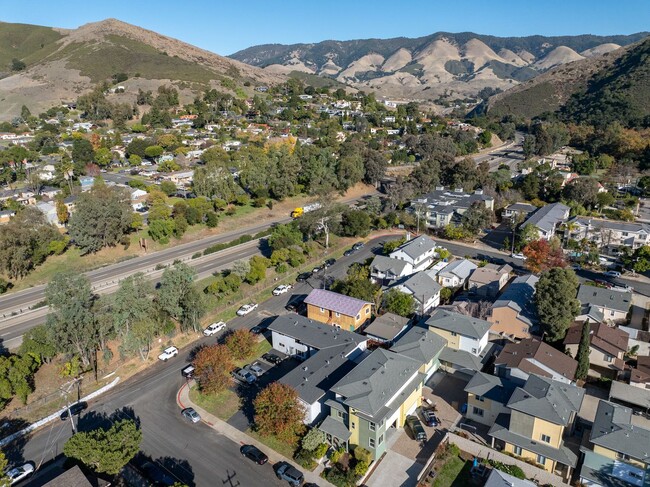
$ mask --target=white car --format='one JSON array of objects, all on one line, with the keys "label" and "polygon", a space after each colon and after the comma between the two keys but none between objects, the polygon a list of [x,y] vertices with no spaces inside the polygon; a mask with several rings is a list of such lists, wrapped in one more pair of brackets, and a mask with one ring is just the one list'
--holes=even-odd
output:
[{"label": "white car", "polygon": [[274,289],[272,293],[274,296],[278,296],[286,293],[293,288],[292,287],[291,285],[280,285]]},{"label": "white car", "polygon": [[515,259],[526,260],[526,257],[521,253],[514,253],[510,255],[512,256],[511,257]]},{"label": "white car", "polygon": [[30,463],[23,464],[24,465],[10,469],[5,473],[9,480],[11,485],[12,485],[24,479],[30,475],[34,472],[34,465]]},{"label": "white car", "polygon": [[218,322],[213,323],[206,328],[203,333],[206,336],[211,336],[225,329],[226,329],[226,323],[222,321]]},{"label": "white car", "polygon": [[258,303],[250,303],[242,306],[239,309],[236,313],[239,316],[244,316],[248,314],[254,310],[258,307]]},{"label": "white car", "polygon": [[264,369],[260,366],[259,362],[255,362],[253,363],[244,367],[244,368],[252,373],[257,377],[261,377],[264,373]]},{"label": "white car", "polygon": [[173,346],[166,348],[158,357],[158,359],[162,361],[166,361],[175,356],[179,353],[177,348],[174,346]]}]

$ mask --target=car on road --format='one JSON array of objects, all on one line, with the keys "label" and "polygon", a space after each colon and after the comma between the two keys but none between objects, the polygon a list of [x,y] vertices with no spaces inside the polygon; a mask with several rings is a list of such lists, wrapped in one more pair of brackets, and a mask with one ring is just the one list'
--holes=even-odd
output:
[{"label": "car on road", "polygon": [[356,242],[352,247],[352,249],[356,251],[357,250],[361,249],[364,245],[364,243],[362,242]]},{"label": "car on road", "polygon": [[244,369],[250,371],[254,376],[258,377],[262,376],[265,372],[264,370],[259,363],[260,362],[253,362],[252,364],[244,366]]},{"label": "car on road", "polygon": [[274,296],[278,296],[284,294],[288,292],[292,289],[292,285],[280,285],[274,289],[272,293]]},{"label": "car on road", "polygon": [[571,269],[573,269],[575,271],[581,270],[582,268],[582,266],[578,264],[573,264],[575,265],[571,265]]},{"label": "car on road", "polygon": [[419,419],[413,415],[409,415],[406,419],[406,425],[410,431],[414,440],[421,442],[427,442],[427,436],[423,426]]},{"label": "car on road", "polygon": [[617,285],[612,287],[613,290],[624,292],[634,292],[634,288],[633,287],[626,284],[621,284],[623,285]]},{"label": "car on road", "polygon": [[176,480],[169,475],[164,471],[162,467],[157,465],[152,462],[147,462],[142,465],[141,469],[144,474],[149,481],[151,481],[151,485],[158,487],[170,487],[176,484]]},{"label": "car on road", "polygon": [[283,361],[282,357],[272,353],[266,353],[262,355],[262,359],[274,365],[276,365],[282,362]]},{"label": "car on road", "polygon": [[244,456],[248,458],[253,461],[259,465],[263,465],[268,462],[268,456],[260,450],[254,445],[243,445],[240,449],[240,453]]},{"label": "car on road", "polygon": [[256,377],[251,372],[245,369],[241,368],[236,368],[232,373],[233,377],[237,380],[243,383],[251,384],[256,381]]},{"label": "car on road", "polygon": [[166,361],[175,356],[179,353],[178,349],[174,346],[167,347],[169,348],[164,349],[162,353],[158,356],[158,359],[162,361]]},{"label": "car on road", "polygon": [[512,258],[522,260],[526,260],[526,257],[521,253],[512,253],[511,256]]},{"label": "car on road", "polygon": [[324,267],[322,266],[317,266],[312,270],[312,274],[316,274],[324,270]]},{"label": "car on road", "polygon": [[419,412],[422,419],[425,424],[430,427],[434,427],[438,425],[439,421],[435,414],[432,410],[422,407],[421,407]]},{"label": "car on road", "polygon": [[258,303],[250,303],[244,305],[240,307],[236,313],[239,316],[244,316],[250,313],[258,307]]},{"label": "car on road", "polygon": [[607,271],[602,274],[605,276],[615,278],[619,278],[621,277],[621,273],[617,271]]},{"label": "car on road", "polygon": [[294,487],[298,487],[302,485],[304,478],[303,474],[297,469],[288,463],[286,462],[281,462],[277,467],[276,471],[276,475],[278,479],[287,481],[290,485]]},{"label": "car on road", "polygon": [[203,334],[207,337],[214,335],[220,332],[221,331],[226,329],[227,325],[225,322],[221,321],[210,324],[204,331]]},{"label": "car on road", "polygon": [[351,249],[346,250],[343,255],[347,257],[348,256],[352,255],[354,253],[354,249],[351,248]]},{"label": "car on road", "polygon": [[193,365],[189,364],[191,365],[188,365],[182,369],[181,370],[181,375],[187,379],[189,379],[188,380],[193,378],[195,369]]},{"label": "car on road", "polygon": [[67,420],[69,415],[79,415],[80,413],[88,408],[88,404],[84,401],[80,401],[69,406],[69,412],[66,408],[60,415],[60,420]]},{"label": "car on road", "polygon": [[328,259],[324,262],[323,267],[328,268],[335,264],[336,260],[332,258]]},{"label": "car on road", "polygon": [[199,414],[192,407],[188,407],[188,408],[183,409],[181,413],[183,417],[193,423],[195,423],[200,422],[201,418]]},{"label": "car on road", "polygon": [[297,282],[305,282],[310,278],[312,274],[308,272],[304,272],[304,273],[299,274],[296,279]]},{"label": "car on road", "polygon": [[5,474],[9,481],[11,485],[12,485],[26,478],[32,474],[35,469],[33,464],[28,462],[20,466],[12,468],[6,471]]}]

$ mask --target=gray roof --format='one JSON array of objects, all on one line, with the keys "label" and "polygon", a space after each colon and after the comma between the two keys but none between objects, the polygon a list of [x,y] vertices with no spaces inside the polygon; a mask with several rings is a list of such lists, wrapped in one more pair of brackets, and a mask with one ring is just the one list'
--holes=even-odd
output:
[{"label": "gray roof", "polygon": [[442,288],[435,278],[435,275],[433,271],[421,271],[402,279],[392,284],[392,287],[402,286],[408,289],[416,300],[421,303],[425,303],[430,299],[440,292]]},{"label": "gray roof", "polygon": [[402,260],[396,259],[381,255],[378,255],[374,257],[370,267],[373,271],[384,273],[389,272],[395,275],[402,275],[408,263]]},{"label": "gray roof", "polygon": [[615,310],[627,313],[631,305],[632,293],[582,284],[578,290],[577,299],[583,304],[589,304],[608,309]]},{"label": "gray roof", "polygon": [[[53,479],[43,485],[43,487],[59,487],[63,486],[68,487],[91,487],[93,485],[79,467],[80,466],[75,465]],[[97,484],[99,485],[111,485],[103,482]]]},{"label": "gray roof", "polygon": [[369,325],[365,327],[364,332],[366,335],[370,335],[389,341],[394,339],[407,326],[409,319],[390,313],[386,313],[378,317]]},{"label": "gray roof", "polygon": [[508,402],[507,407],[547,421],[556,424],[567,426],[572,419],[572,414],[579,411],[584,396],[585,390],[576,386],[533,374],[531,374],[522,388],[517,386]]},{"label": "gray roof", "polygon": [[466,259],[460,259],[462,260],[457,260],[451,263],[446,266],[440,271],[438,273],[439,276],[443,276],[448,274],[452,274],[462,279],[467,279],[469,276],[478,266],[474,263]]},{"label": "gray roof", "polygon": [[322,423],[318,428],[320,430],[337,438],[341,440],[346,441],[351,437],[351,433],[348,429],[342,422],[338,421],[331,416],[327,416]]},{"label": "gray roof", "polygon": [[396,249],[391,254],[400,250],[413,259],[419,258],[417,257],[436,248],[436,244],[434,240],[427,236],[421,236],[406,242]]},{"label": "gray roof", "polygon": [[604,318],[604,313],[595,305],[587,303],[581,305],[581,310],[579,316],[583,316],[592,319],[598,323],[603,322]]},{"label": "gray roof", "polygon": [[346,316],[350,316],[354,317],[359,314],[365,305],[370,303],[365,301],[323,289],[313,289],[304,301],[305,303],[336,312]]},{"label": "gray roof", "polygon": [[493,201],[493,198],[479,190],[472,193],[468,193],[461,190],[447,189],[441,186],[430,192],[415,199],[414,202],[424,203],[430,206],[443,207],[448,206],[452,212],[459,209],[464,210],[469,208],[474,202],[483,201]]},{"label": "gray roof", "polygon": [[345,344],[355,347],[367,340],[361,335],[306,318],[306,317],[293,313],[276,317],[274,321],[269,325],[268,329],[293,338],[302,343],[311,347],[319,350],[331,347],[335,347]]},{"label": "gray roof", "polygon": [[474,371],[480,371],[483,367],[481,357],[476,356],[467,351],[454,349],[447,346],[445,346],[440,355],[439,360],[453,365],[463,369],[466,369]]},{"label": "gray roof", "polygon": [[488,374],[478,371],[472,378],[465,387],[464,391],[470,393],[487,398],[502,404],[506,404],[515,388],[515,384],[508,380],[503,378]]},{"label": "gray roof", "polygon": [[[412,377],[411,385],[417,387],[422,381],[423,377],[417,372],[421,364],[418,361],[397,353],[377,348],[349,373],[331,388],[332,392],[343,396],[342,402],[351,407],[369,416],[379,420],[391,411],[385,404],[405,385],[407,380]],[[406,398],[413,388],[407,388],[400,393]],[[401,404],[399,400],[393,402]]]},{"label": "gray roof", "polygon": [[569,207],[561,203],[554,203],[543,206],[539,209],[523,223],[523,227],[530,224],[539,228],[547,232],[553,231],[558,223],[563,221],[567,213],[570,209]]},{"label": "gray roof", "polygon": [[436,309],[431,316],[426,322],[428,326],[460,334],[475,339],[481,339],[487,333],[492,324],[489,322],[443,309]]},{"label": "gray roof", "polygon": [[650,409],[650,390],[644,388],[638,387],[619,381],[612,381],[609,395],[610,399],[615,399],[624,401],[627,403],[638,406],[646,410]]},{"label": "gray roof", "polygon": [[623,232],[636,233],[641,232],[650,233],[650,225],[638,222],[623,222],[606,219],[600,219],[582,216],[578,216],[569,221],[573,223],[595,229],[609,229]]},{"label": "gray roof", "polygon": [[485,487],[536,487],[536,484],[532,482],[527,480],[523,480],[508,474],[497,469],[493,468],[484,486]]},{"label": "gray roof", "polygon": [[513,280],[502,293],[492,306],[493,308],[508,307],[514,309],[530,326],[537,320],[534,297],[536,286],[539,279],[536,275],[528,274],[529,275],[519,276]]},{"label": "gray roof", "polygon": [[538,208],[537,207],[531,204],[520,202],[516,202],[506,207],[505,210],[513,211],[518,212],[523,212],[530,213],[536,210]]},{"label": "gray roof", "polygon": [[417,326],[411,328],[391,347],[391,351],[404,355],[418,361],[422,364],[426,364],[440,355],[447,342],[444,338],[422,327]]},{"label": "gray roof", "polygon": [[650,462],[650,430],[632,424],[632,409],[602,400],[599,403],[591,432],[590,441],[595,444],[614,451],[631,456],[646,463]]},{"label": "gray roof", "polygon": [[[594,485],[601,485],[621,487],[631,487],[635,486],[650,487],[650,475],[641,468],[631,464],[603,456],[588,450],[583,450],[584,455],[582,466],[580,472],[580,477],[594,482]],[[628,475],[631,470],[644,478],[643,483],[633,483],[627,482],[631,479]]]}]

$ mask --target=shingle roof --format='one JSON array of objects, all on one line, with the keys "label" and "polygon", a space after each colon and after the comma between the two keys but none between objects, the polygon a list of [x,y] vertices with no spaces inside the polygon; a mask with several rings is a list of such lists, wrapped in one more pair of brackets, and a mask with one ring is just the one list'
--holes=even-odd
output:
[{"label": "shingle roof", "polygon": [[570,210],[569,207],[561,203],[554,203],[545,206],[539,209],[523,223],[523,227],[530,224],[537,227],[538,227],[547,232],[552,231],[559,222],[563,221],[566,213]]},{"label": "shingle roof", "polygon": [[[597,323],[590,325],[590,341],[591,345],[616,357],[620,352],[627,352],[629,336],[626,332],[617,328],[607,326],[603,324]],[[581,339],[583,324],[576,324],[568,329],[567,333],[564,340],[564,345],[579,344]]]},{"label": "shingle roof", "polygon": [[471,274],[469,278],[470,281],[482,284],[488,284],[494,282],[499,281],[501,276],[505,273],[509,273],[513,270],[511,266],[507,265],[499,266],[489,264],[485,266],[475,269]]},{"label": "shingle roof", "polygon": [[538,208],[537,207],[531,204],[521,202],[517,202],[510,205],[505,208],[507,210],[519,212],[525,212],[530,213],[536,210]]},{"label": "shingle roof", "polygon": [[534,374],[550,376],[546,371],[535,365],[532,361],[538,362],[548,368],[563,376],[570,380],[575,379],[575,372],[577,368],[577,361],[547,344],[538,340],[530,338],[521,340],[519,343],[507,343],[495,361],[495,366],[504,366],[510,368],[517,368],[530,374]]},{"label": "shingle roof", "polygon": [[506,404],[515,388],[515,384],[506,379],[478,371],[467,384],[464,390],[465,392],[484,397],[502,404]]},{"label": "shingle roof", "polygon": [[529,275],[519,276],[513,280],[494,303],[492,308],[508,307],[513,309],[531,325],[537,320],[536,308],[534,301],[534,296],[537,283],[539,279],[536,275],[528,274]]},{"label": "shingle roof", "polygon": [[414,239],[408,241],[403,244],[394,251],[391,255],[397,251],[401,251],[413,259],[415,259],[421,255],[425,253],[435,249],[436,245],[435,241],[427,236],[421,236]]},{"label": "shingle roof", "polygon": [[409,319],[390,313],[386,313],[378,317],[364,329],[364,333],[389,341],[394,339],[404,328],[408,324]]},{"label": "shingle roof", "polygon": [[492,324],[489,322],[443,309],[436,309],[431,316],[426,322],[428,326],[456,333],[479,340],[487,333]]},{"label": "shingle roof", "polygon": [[435,274],[430,271],[421,271],[402,279],[394,283],[391,287],[397,287],[402,286],[408,289],[412,294],[415,299],[422,303],[425,303],[440,292],[442,288],[435,278]]},{"label": "shingle roof", "polygon": [[440,355],[447,343],[445,339],[438,335],[424,328],[418,326],[414,326],[407,331],[389,350],[406,356],[418,361],[422,364],[428,364],[431,360]]},{"label": "shingle roof", "polygon": [[402,275],[407,265],[410,265],[405,261],[394,259],[386,256],[378,255],[374,257],[374,258],[371,264],[371,269],[381,273],[390,272],[395,275]]},{"label": "shingle roof", "polygon": [[599,403],[591,432],[590,441],[595,444],[620,453],[628,455],[644,462],[650,462],[650,430],[631,424],[632,410],[628,408],[606,401],[602,400]]},{"label": "shingle roof", "polygon": [[467,279],[469,276],[478,266],[472,262],[466,259],[460,259],[462,260],[457,260],[449,264],[440,271],[439,271],[438,275],[442,276],[448,274],[452,274],[462,279]]},{"label": "shingle roof", "polygon": [[483,367],[483,363],[480,357],[474,355],[464,350],[458,350],[445,346],[440,355],[439,360],[453,365],[463,369],[474,371],[481,371]]},{"label": "shingle roof", "polygon": [[268,329],[296,339],[302,343],[311,347],[319,350],[331,347],[336,347],[342,344],[348,344],[355,347],[367,339],[358,334],[347,331],[337,327],[333,327],[307,318],[301,315],[295,314],[279,315],[268,327]]},{"label": "shingle roof", "polygon": [[359,314],[365,305],[370,303],[365,301],[326,290],[322,289],[313,289],[304,301],[306,303],[321,308],[327,309],[341,314],[346,316],[350,316],[354,317]]},{"label": "shingle roof", "polygon": [[508,474],[497,469],[493,468],[484,486],[485,487],[536,487],[537,484],[527,480],[523,480]]},{"label": "shingle roof", "polygon": [[650,234],[650,225],[645,223],[629,222],[622,222],[605,219],[601,219],[579,216],[570,221],[580,225],[597,229],[608,229],[626,232],[635,233],[643,231]]},{"label": "shingle roof", "polygon": [[632,292],[621,291],[582,284],[578,290],[577,299],[583,304],[590,304],[609,309],[627,313],[631,305]]},{"label": "shingle roof", "polygon": [[318,428],[325,433],[329,434],[341,440],[346,441],[351,437],[351,433],[343,423],[337,420],[330,416],[327,416],[322,423]]}]

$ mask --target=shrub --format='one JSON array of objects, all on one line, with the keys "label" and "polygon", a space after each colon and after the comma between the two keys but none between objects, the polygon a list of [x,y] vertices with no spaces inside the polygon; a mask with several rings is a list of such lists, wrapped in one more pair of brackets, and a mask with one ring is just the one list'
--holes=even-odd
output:
[{"label": "shrub", "polygon": [[316,428],[312,428],[301,440],[301,445],[303,449],[309,451],[313,451],[320,447],[320,445],[324,443],[326,439],[326,435],[320,430]]},{"label": "shrub", "polygon": [[371,452],[364,448],[359,446],[357,446],[354,450],[354,456],[357,461],[366,463],[366,465],[369,465],[372,460],[372,456]]},{"label": "shrub", "polygon": [[314,459],[319,459],[325,456],[330,446],[326,443],[322,443],[314,450],[313,455]]},{"label": "shrub", "polygon": [[317,464],[313,456],[313,452],[304,449],[300,449],[296,454],[294,458],[299,465],[306,469],[311,470],[315,468]]},{"label": "shrub", "polygon": [[339,448],[331,453],[330,457],[330,461],[334,464],[337,464],[339,460],[345,451],[343,448]]},{"label": "shrub", "polygon": [[282,274],[287,272],[288,268],[286,264],[285,263],[281,263],[276,266],[276,271],[278,274]]},{"label": "shrub", "polygon": [[359,477],[363,477],[367,471],[369,467],[369,464],[363,461],[358,461],[354,467],[354,471],[355,475]]},{"label": "shrub", "polygon": [[202,252],[197,252],[193,254],[191,258],[194,259],[200,258],[203,255]]},{"label": "shrub", "polygon": [[515,465],[504,464],[504,463],[493,460],[488,459],[487,462],[490,466],[506,473],[520,479],[525,479],[526,477],[523,471],[519,466]]},{"label": "shrub", "polygon": [[253,207],[258,208],[265,206],[266,202],[266,198],[262,197],[258,197],[253,200],[252,205]]}]

